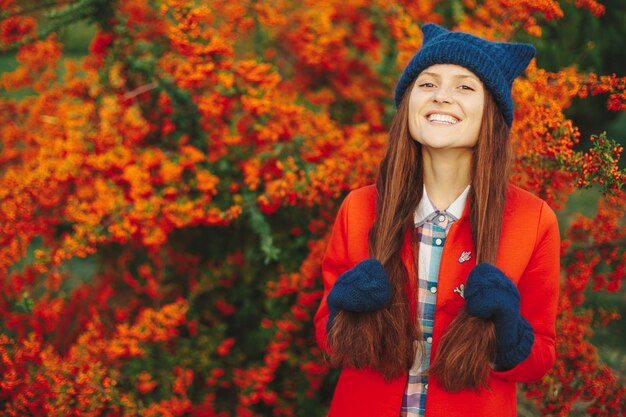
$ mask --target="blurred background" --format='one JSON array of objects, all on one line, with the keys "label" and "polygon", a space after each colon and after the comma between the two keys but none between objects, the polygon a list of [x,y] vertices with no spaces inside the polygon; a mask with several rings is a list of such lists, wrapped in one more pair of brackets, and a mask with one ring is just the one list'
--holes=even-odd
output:
[{"label": "blurred background", "polygon": [[626,48],[626,1],[399,1],[257,2],[134,0],[19,1],[1,0],[0,108],[0,243],[0,411],[7,415],[70,415],[323,416],[339,372],[329,368],[314,340],[312,317],[322,294],[319,265],[338,205],[349,190],[373,182],[393,109],[391,90],[401,70],[421,43],[420,24],[431,21],[496,39],[529,42],[537,47],[536,63],[515,86],[516,122],[512,133],[516,157],[510,178],[545,199],[557,210],[563,239],[563,280],[557,365],[542,381],[519,388],[520,415],[618,416],[626,414],[626,326],[624,185],[626,162],[618,157],[626,140]]}]

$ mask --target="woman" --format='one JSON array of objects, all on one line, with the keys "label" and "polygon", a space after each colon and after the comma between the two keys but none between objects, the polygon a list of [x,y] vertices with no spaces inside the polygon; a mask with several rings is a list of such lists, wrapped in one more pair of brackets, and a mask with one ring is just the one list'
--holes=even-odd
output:
[{"label": "woman", "polygon": [[516,416],[515,383],[540,379],[555,362],[555,326],[559,277],[559,234],[555,214],[542,200],[506,182],[510,156],[509,132],[513,119],[512,82],[523,72],[535,53],[532,45],[491,42],[463,32],[452,32],[431,23],[423,26],[423,45],[402,73],[395,92],[397,112],[390,128],[388,150],[380,165],[376,184],[352,191],[341,205],[323,262],[324,296],[315,318],[317,341],[329,354],[332,362],[343,367],[328,416],[481,416]]}]

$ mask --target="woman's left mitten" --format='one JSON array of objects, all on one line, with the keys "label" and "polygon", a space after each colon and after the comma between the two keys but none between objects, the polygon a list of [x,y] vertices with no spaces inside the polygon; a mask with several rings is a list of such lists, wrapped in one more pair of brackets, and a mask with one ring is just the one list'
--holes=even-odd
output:
[{"label": "woman's left mitten", "polygon": [[514,283],[498,268],[488,263],[479,263],[469,274],[464,292],[467,312],[471,315],[482,318],[494,320],[497,343],[497,352],[495,360],[496,369],[511,369],[524,360],[529,356],[534,340],[534,333],[532,327],[520,313],[520,294]]}]

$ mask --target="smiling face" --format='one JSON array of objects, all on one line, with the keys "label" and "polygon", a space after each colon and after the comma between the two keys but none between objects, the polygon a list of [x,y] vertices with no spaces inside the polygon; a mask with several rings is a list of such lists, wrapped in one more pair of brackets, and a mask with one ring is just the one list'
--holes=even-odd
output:
[{"label": "smiling face", "polygon": [[451,64],[437,64],[427,68],[419,74],[414,83],[409,98],[408,120],[410,136],[428,150],[449,149],[466,149],[470,151],[476,145],[481,124],[485,102],[485,87],[478,77],[466,68]]}]

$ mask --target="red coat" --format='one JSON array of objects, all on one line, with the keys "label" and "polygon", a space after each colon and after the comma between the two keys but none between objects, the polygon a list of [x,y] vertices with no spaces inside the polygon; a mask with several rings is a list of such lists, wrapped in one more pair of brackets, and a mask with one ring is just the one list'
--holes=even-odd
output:
[{"label": "red coat", "polygon": [[[516,417],[516,382],[530,382],[541,378],[552,367],[555,357],[555,333],[560,267],[559,263],[560,243],[559,232],[555,214],[545,202],[520,188],[508,185],[501,237],[496,265],[517,284],[521,297],[521,313],[533,327],[535,339],[530,356],[511,370],[503,372],[491,371],[490,387],[478,391],[466,390],[456,393],[443,391],[435,377],[430,377],[426,408],[426,417],[490,417]],[[314,320],[318,345],[326,347],[326,324],[329,312],[326,302],[328,292],[339,275],[368,257],[368,234],[375,217],[375,186],[367,186],[351,192],[344,201],[339,210],[322,266],[324,285],[324,295]],[[369,370],[343,369],[336,387],[328,417],[398,417],[407,377],[406,373],[387,384],[379,373]],[[436,353],[439,340],[452,320],[463,306],[463,299],[454,289],[465,282],[469,272],[475,264],[469,220],[469,199],[462,217],[451,226],[443,250],[440,268],[431,361]],[[402,257],[414,289],[416,279],[412,265],[411,233],[407,231],[402,251]],[[463,251],[471,251],[472,260],[459,263],[459,257]],[[416,297],[408,297],[414,304]]]}]

